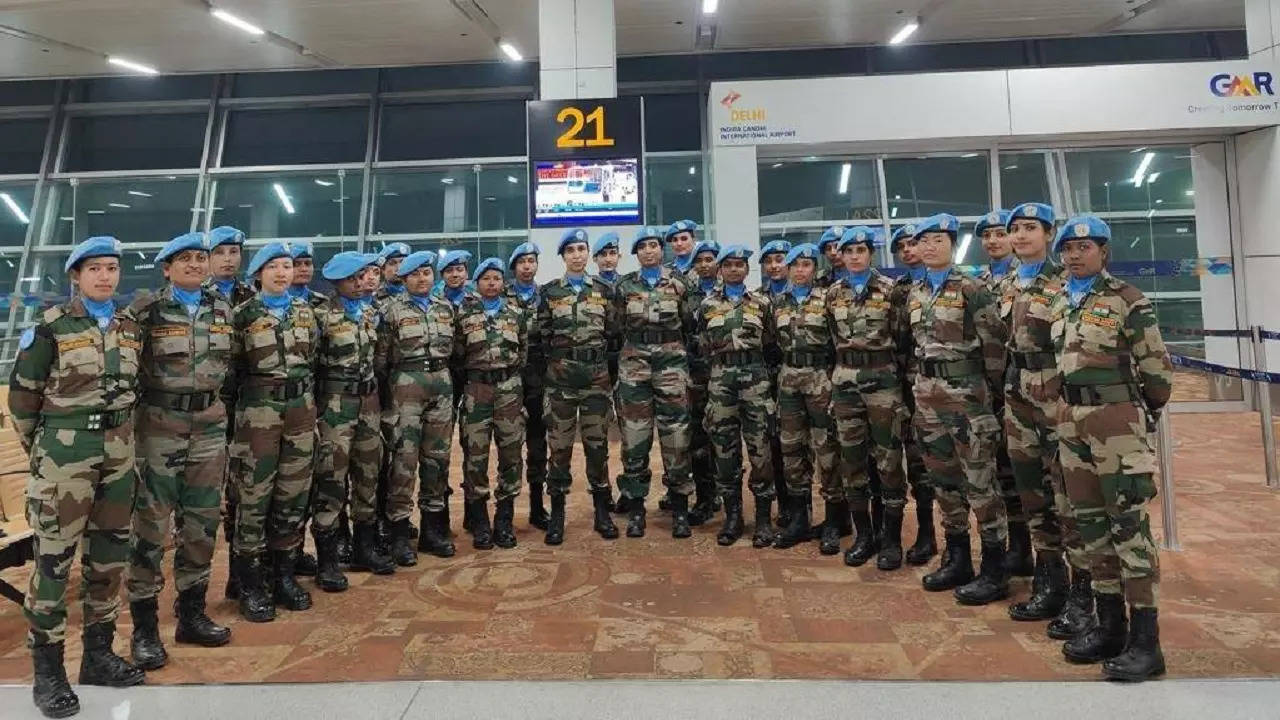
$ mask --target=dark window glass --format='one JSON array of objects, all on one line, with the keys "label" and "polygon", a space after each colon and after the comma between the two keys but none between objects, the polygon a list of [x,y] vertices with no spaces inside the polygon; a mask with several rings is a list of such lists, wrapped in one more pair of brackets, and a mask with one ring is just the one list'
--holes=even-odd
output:
[{"label": "dark window glass", "polygon": [[1120,211],[1164,211],[1193,209],[1195,205],[1191,161],[1191,149],[1185,146],[1141,147],[1088,151],[1070,151],[1066,153],[1067,172],[1075,206],[1079,212],[1105,213]]},{"label": "dark window glass", "polygon": [[376,85],[377,69],[360,69],[356,70],[334,70],[320,71],[243,73],[235,76],[232,95],[236,97],[257,97],[363,93],[372,92]]},{"label": "dark window glass", "polygon": [[1052,203],[1047,172],[1047,154],[1042,152],[1012,153],[1000,152],[1000,165],[1002,208],[1011,209],[1022,203],[1029,202]]},{"label": "dark window glass", "polygon": [[111,235],[129,243],[146,242],[161,244],[188,230],[191,222],[197,183],[194,177],[160,178],[88,182],[90,181],[59,181],[50,185],[48,200],[56,210],[43,242],[52,245],[72,245],[90,236]]},{"label": "dark window glass", "polygon": [[699,103],[704,102],[700,94],[692,94],[646,95],[644,99],[645,147],[648,152],[699,150],[701,146]]},{"label": "dark window glass", "polygon": [[876,164],[870,160],[834,160],[825,158],[805,161],[762,161],[757,172],[760,222],[781,222],[826,220],[837,221],[876,219],[880,216]]},{"label": "dark window glass", "polygon": [[646,187],[647,223],[666,225],[682,219],[690,219],[700,223],[704,222],[702,163],[700,155],[686,158],[646,158],[645,170],[647,181]]},{"label": "dark window glass", "polygon": [[536,63],[529,62],[519,63],[500,62],[489,63],[444,65],[385,69],[382,74],[382,90],[388,92],[488,87],[534,86],[537,82],[538,68]]},{"label": "dark window glass", "polygon": [[214,183],[211,227],[229,225],[242,229],[250,239],[281,238],[312,238],[356,235],[362,191],[362,173],[330,171],[322,174],[256,175],[250,177],[217,179]]},{"label": "dark window glass", "polygon": [[468,232],[477,230],[477,214],[476,209],[478,193],[476,174],[471,167],[443,167],[417,172],[383,172],[374,176],[373,197],[373,234],[456,232]]},{"label": "dark window glass", "polygon": [[749,52],[715,53],[702,56],[704,78],[710,80],[755,77],[797,77],[860,74],[867,71],[867,49],[861,47],[777,52]]},{"label": "dark window glass", "polygon": [[31,174],[38,173],[49,123],[49,119],[40,118],[0,122],[0,174]]},{"label": "dark window glass", "polygon": [[[27,231],[33,212],[34,184],[0,184],[0,246],[20,246],[24,244]],[[6,262],[0,258],[0,271],[9,266]],[[11,291],[0,286],[0,294]]]},{"label": "dark window glass", "polygon": [[944,212],[962,216],[984,214],[990,210],[989,174],[988,159],[986,153],[974,153],[967,157],[941,157],[889,158],[884,161],[885,182],[892,219],[907,217],[925,217]]},{"label": "dark window glass", "polygon": [[72,87],[71,102],[112,102],[199,99],[209,99],[212,93],[214,76],[209,75],[142,77],[113,77],[79,81]]},{"label": "dark window glass", "polygon": [[363,107],[345,108],[320,108],[300,110],[261,110],[232,112],[229,116],[225,147],[222,160],[222,167],[291,164],[354,162],[364,161],[367,136],[368,109]]},{"label": "dark window glass", "polygon": [[52,81],[8,81],[0,83],[0,106],[48,105],[53,103],[56,83]]},{"label": "dark window glass", "polygon": [[1073,65],[1210,59],[1214,57],[1213,48],[1207,33],[1163,33],[1102,37],[1060,39],[1054,38],[1037,41],[1040,65]]},{"label": "dark window glass", "polygon": [[869,49],[870,72],[882,73],[1017,67],[1028,65],[1023,42],[1016,41],[990,41],[979,43],[969,43],[893,46],[879,46]]},{"label": "dark window glass", "polygon": [[199,167],[204,140],[207,113],[190,114],[162,114],[131,116],[103,116],[75,117],[71,119],[64,171],[85,171],[190,168]]},{"label": "dark window glass", "polygon": [[380,151],[380,160],[414,160],[525,155],[526,149],[526,121],[524,101],[516,100],[395,106],[388,106],[384,109]]}]

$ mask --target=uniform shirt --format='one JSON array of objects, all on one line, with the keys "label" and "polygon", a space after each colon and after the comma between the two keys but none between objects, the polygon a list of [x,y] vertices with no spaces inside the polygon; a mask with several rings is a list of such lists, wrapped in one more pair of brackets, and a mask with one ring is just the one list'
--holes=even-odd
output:
[{"label": "uniform shirt", "polygon": [[902,321],[900,325],[896,340],[903,372],[906,379],[913,379],[917,368],[914,346],[909,317],[910,292],[914,282],[909,272],[896,277],[891,295],[891,303]]},{"label": "uniform shirt", "polygon": [[363,306],[359,320],[353,320],[346,312],[342,299],[338,296],[328,301],[319,308],[314,310],[318,329],[319,346],[316,355],[316,372],[318,379],[342,382],[363,382],[374,379],[374,356],[378,325],[373,307]]},{"label": "uniform shirt", "polygon": [[611,286],[598,278],[585,278],[581,289],[575,289],[566,277],[546,283],[540,289],[536,324],[547,361],[547,380],[557,385],[581,387],[600,371],[607,370],[601,362],[592,363],[559,356],[557,350],[596,350],[604,352],[612,345],[611,338],[617,335],[619,324]]},{"label": "uniform shirt", "polygon": [[1017,269],[1012,270],[997,286],[1001,293],[1000,304],[1000,316],[1008,327],[1008,349],[1014,353],[1054,352],[1052,330],[1054,321],[1053,306],[1058,296],[1062,293],[1065,280],[1063,269],[1047,258],[1036,275],[1032,277],[1029,285],[1025,287],[1019,286]]},{"label": "uniform shirt", "polygon": [[687,289],[683,280],[671,268],[663,267],[657,282],[651,289],[637,270],[623,276],[618,283],[614,297],[614,301],[624,334],[653,330],[666,330],[674,332],[683,332],[688,328],[689,310],[685,303]]},{"label": "uniform shirt", "polygon": [[825,291],[825,315],[833,345],[836,351],[879,352],[901,353],[899,342],[905,325],[905,309],[902,304],[893,302],[896,289],[895,281],[873,269],[861,292],[857,292],[844,280],[838,281]]},{"label": "uniform shirt", "polygon": [[778,347],[782,353],[812,353],[830,355],[831,347],[831,335],[826,316],[826,291],[814,286],[803,300],[798,299],[790,292],[780,294],[774,301],[774,313]]},{"label": "uniform shirt", "polygon": [[45,310],[36,326],[24,332],[10,379],[9,406],[23,449],[30,449],[42,416],[70,417],[132,409],[137,399],[139,362],[142,348],[141,328],[127,308],[117,307],[105,331],[100,329],[97,321],[87,313],[79,296],[65,303]]},{"label": "uniform shirt", "polygon": [[1006,330],[998,316],[997,303],[978,280],[952,267],[936,292],[927,280],[912,285],[908,298],[908,308],[915,358],[918,362],[929,361],[947,362],[973,360],[981,362],[992,387],[1002,387],[1006,357],[1005,352]]},{"label": "uniform shirt", "polygon": [[496,314],[488,315],[480,295],[468,294],[462,301],[457,312],[455,322],[455,352],[467,370],[496,370],[523,366],[527,356],[529,326],[531,322],[528,311],[518,302],[506,299]]},{"label": "uniform shirt", "polygon": [[233,333],[232,358],[235,387],[265,387],[281,385],[286,382],[312,377],[314,353],[318,342],[318,330],[314,310],[304,301],[292,298],[283,318],[278,318],[269,311],[261,299],[256,296],[235,309],[232,318]]},{"label": "uniform shirt", "polygon": [[144,390],[153,390],[169,393],[201,393],[222,390],[229,376],[232,340],[232,309],[229,302],[215,289],[205,287],[200,290],[200,300],[194,318],[174,296],[172,285],[168,285],[157,294],[137,300],[130,306],[130,312],[139,322],[143,340],[141,359],[140,387]]},{"label": "uniform shirt", "polygon": [[307,302],[315,309],[323,307],[329,300],[328,296],[313,290],[306,286],[294,286],[289,289],[289,294]]},{"label": "uniform shirt", "polygon": [[1058,294],[1052,307],[1055,319],[1052,330],[1059,368],[1067,385],[1103,385],[1124,384],[1136,381],[1148,408],[1155,412],[1169,401],[1173,379],[1172,365],[1161,335],[1152,305],[1140,290],[1112,276],[1104,270],[1098,276],[1091,289],[1078,304],[1071,303],[1066,292]]},{"label": "uniform shirt", "polygon": [[741,298],[730,299],[724,286],[720,284],[702,301],[697,313],[697,326],[703,353],[708,358],[727,352],[750,351],[763,352],[764,348],[777,342],[772,302],[766,294],[758,290],[744,289]]},{"label": "uniform shirt", "polygon": [[[256,291],[252,286],[242,281],[238,278],[234,278],[232,286],[232,289],[229,295],[224,295],[233,309],[255,297]],[[216,282],[211,278],[204,283],[204,287],[211,289],[215,292],[222,294]]]},{"label": "uniform shirt", "polygon": [[540,338],[540,329],[538,323],[538,311],[540,300],[538,289],[535,284],[533,294],[527,298],[515,287],[515,283],[507,283],[503,294],[509,303],[516,303],[524,310],[528,326],[528,331],[526,357],[526,370],[540,379],[545,370],[546,360]]},{"label": "uniform shirt", "polygon": [[429,360],[448,360],[453,355],[455,342],[455,311],[451,303],[441,297],[432,295],[424,308],[412,296],[406,295],[388,303],[377,331],[378,338],[375,353],[375,365],[379,374],[384,376],[404,365]]},{"label": "uniform shirt", "polygon": [[993,293],[997,293],[997,286],[1003,285],[1006,280],[1016,275],[1017,268],[1020,264],[1016,256],[1009,255],[1009,265],[1004,274],[998,277],[992,272],[990,264],[984,265],[977,275],[977,279]]}]

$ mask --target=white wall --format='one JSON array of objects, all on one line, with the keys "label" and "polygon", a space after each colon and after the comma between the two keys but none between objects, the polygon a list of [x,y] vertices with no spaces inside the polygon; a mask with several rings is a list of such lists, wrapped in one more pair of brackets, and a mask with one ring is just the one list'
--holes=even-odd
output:
[{"label": "white wall", "polygon": [[[1191,164],[1195,203],[1197,251],[1199,257],[1232,257],[1230,208],[1228,199],[1227,156],[1224,143],[1207,143],[1191,147]],[[1238,327],[1233,276],[1204,274],[1200,279],[1202,315],[1205,328],[1229,329]],[[1205,338],[1206,359],[1210,362],[1238,367],[1240,361],[1239,342],[1230,338]],[[1238,262],[1232,272],[1241,271]]]},{"label": "white wall", "polygon": [[[1239,135],[1235,141],[1239,215],[1244,257],[1239,264],[1245,273],[1246,303],[1249,323],[1259,325],[1271,330],[1280,330],[1280,236],[1275,205],[1280,197],[1280,132],[1274,127]],[[1275,343],[1269,343],[1268,371],[1280,372],[1280,350]]]}]

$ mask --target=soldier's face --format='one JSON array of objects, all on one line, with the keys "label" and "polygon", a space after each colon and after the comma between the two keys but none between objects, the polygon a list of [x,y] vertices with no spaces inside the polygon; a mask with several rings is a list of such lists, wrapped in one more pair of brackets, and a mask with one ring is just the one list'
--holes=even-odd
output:
[{"label": "soldier's face", "polygon": [[693,266],[695,271],[699,277],[704,279],[715,278],[717,271],[715,260],[715,253],[709,252],[702,252],[695,257]]},{"label": "soldier's face", "polygon": [[206,251],[193,249],[183,251],[170,258],[168,262],[162,264],[162,270],[165,278],[175,286],[188,291],[198,289],[208,275],[209,269],[209,255]]},{"label": "soldier's face", "polygon": [[467,266],[460,263],[456,263],[444,269],[444,286],[455,290],[467,284]]},{"label": "soldier's face", "polygon": [[366,294],[371,294],[377,290],[381,277],[381,270],[375,265],[364,269],[359,275],[361,279],[361,289]]},{"label": "soldier's face", "polygon": [[1003,227],[991,227],[982,232],[982,245],[984,250],[992,260],[1001,260],[1008,256],[1012,250],[1012,239]]},{"label": "soldier's face", "polygon": [[386,260],[382,268],[382,277],[385,282],[391,284],[397,284],[401,281],[398,276],[398,269],[404,257],[393,257]]},{"label": "soldier's face", "polygon": [[642,267],[654,267],[660,265],[662,258],[662,247],[660,242],[656,239],[651,238],[643,241],[636,247],[636,253],[638,261]]},{"label": "soldier's face", "polygon": [[233,277],[238,274],[241,267],[242,257],[242,246],[228,243],[219,246],[213,249],[210,255],[210,274],[217,279],[224,279]]},{"label": "soldier's face", "polygon": [[785,254],[775,252],[764,256],[761,263],[764,274],[769,278],[773,280],[781,280],[786,278],[787,274],[787,270],[785,262]]},{"label": "soldier's face", "polygon": [[870,247],[862,243],[855,243],[846,246],[842,251],[845,269],[856,274],[866,270],[870,267],[872,254]]},{"label": "soldier's face", "polygon": [[695,243],[693,234],[687,231],[683,231],[673,235],[670,241],[674,254],[681,256],[685,256],[692,252]]},{"label": "soldier's face", "polygon": [[1044,224],[1036,220],[1028,219],[1019,219],[1014,221],[1011,228],[1012,232],[1010,238],[1013,249],[1020,258],[1025,258],[1034,262],[1044,258],[1047,254],[1048,247],[1050,240],[1050,233]]},{"label": "soldier's face", "polygon": [[363,274],[359,272],[353,275],[334,282],[334,287],[341,296],[348,299],[357,299],[365,295]]},{"label": "soldier's face", "polygon": [[294,260],[294,269],[293,284],[300,286],[309,285],[313,278],[314,272],[314,262],[312,258],[306,257],[301,257]]},{"label": "soldier's face", "polygon": [[582,274],[585,270],[589,253],[588,244],[575,242],[564,247],[562,254],[562,258],[568,272],[575,275]]},{"label": "soldier's face", "polygon": [[69,274],[70,278],[79,286],[81,294],[91,300],[98,302],[104,302],[112,298],[119,284],[120,278],[120,268],[119,259],[112,257],[100,257],[85,260],[79,263],[77,267],[72,269]]},{"label": "soldier's face", "polygon": [[912,237],[902,239],[899,244],[898,256],[901,263],[908,266],[912,266],[917,265],[922,262],[919,253],[919,247],[917,238]]},{"label": "soldier's face", "polygon": [[496,270],[487,270],[477,279],[477,290],[482,297],[487,299],[491,299],[496,297],[502,293],[504,285],[504,279],[502,273]]},{"label": "soldier's face", "polygon": [[1073,277],[1086,278],[1096,274],[1101,271],[1105,264],[1106,258],[1106,252],[1104,247],[1092,239],[1074,239],[1066,241],[1063,245],[1061,254],[1063,262],[1068,271]]},{"label": "soldier's face", "polygon": [[838,267],[842,264],[841,253],[836,242],[831,242],[824,246],[823,251],[826,258],[833,267]]},{"label": "soldier's face", "polygon": [[258,274],[260,286],[263,292],[273,295],[278,295],[284,292],[292,284],[293,270],[293,260],[287,257],[274,259],[265,264]]},{"label": "soldier's face", "polygon": [[945,232],[929,232],[919,236],[917,248],[922,262],[930,269],[942,269],[952,265],[952,239],[950,234]]},{"label": "soldier's face", "polygon": [[516,280],[525,285],[531,283],[536,275],[538,267],[538,258],[534,255],[523,255],[517,259],[513,267],[513,274]]},{"label": "soldier's face", "polygon": [[816,268],[814,260],[807,258],[799,258],[794,261],[790,267],[790,279],[793,284],[801,286],[807,286],[811,284],[813,279]]},{"label": "soldier's face", "polygon": [[429,293],[434,284],[434,278],[431,269],[426,267],[420,267],[404,277],[404,283],[408,292],[417,296],[425,295]]},{"label": "soldier's face", "polygon": [[741,259],[729,258],[723,261],[720,266],[721,277],[726,284],[736,284],[741,283],[745,280],[748,270],[746,261]]},{"label": "soldier's face", "polygon": [[595,256],[594,260],[597,267],[600,272],[604,272],[615,271],[619,263],[620,258],[619,249],[610,247],[603,250]]}]

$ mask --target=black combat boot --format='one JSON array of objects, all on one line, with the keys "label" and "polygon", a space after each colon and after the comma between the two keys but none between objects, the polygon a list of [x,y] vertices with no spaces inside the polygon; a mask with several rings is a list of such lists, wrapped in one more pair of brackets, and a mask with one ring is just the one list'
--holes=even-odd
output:
[{"label": "black combat boot", "polygon": [[688,515],[688,496],[674,493],[671,496],[672,528],[672,537],[677,539],[690,538],[692,533]]},{"label": "black combat boot", "polygon": [[615,477],[615,487],[619,487],[619,494],[617,499],[610,509],[612,514],[627,515],[630,511],[630,500],[626,498],[621,489],[622,481],[625,475],[625,473]]},{"label": "black combat boot", "polygon": [[772,498],[763,498],[755,495],[754,499],[755,511],[755,519],[752,543],[753,547],[757,548],[772,547],[776,535],[772,520]]},{"label": "black combat boot", "polygon": [[1095,622],[1093,595],[1091,587],[1091,575],[1089,571],[1072,568],[1072,581],[1065,606],[1060,614],[1049,623],[1046,629],[1046,635],[1053,639],[1066,641],[1086,630]]},{"label": "black combat boot", "polygon": [[1097,624],[1065,642],[1062,651],[1067,660],[1074,663],[1085,664],[1097,663],[1120,655],[1124,650],[1128,628],[1125,610],[1125,601],[1123,595],[1094,593],[1097,616]]},{"label": "black combat boot", "polygon": [[275,609],[271,596],[267,591],[267,576],[261,555],[243,555],[237,554],[236,559],[238,566],[232,570],[237,575],[239,589],[238,596],[240,613],[247,621],[260,623],[275,620]]},{"label": "black combat boot", "polygon": [[644,537],[646,526],[646,516],[645,499],[640,497],[628,499],[629,510],[628,521],[626,532],[627,537],[632,538],[637,538]]},{"label": "black combat boot", "polygon": [[[811,539],[811,521],[808,515],[808,497],[804,495],[796,496],[788,495],[783,497],[782,502],[790,506],[790,522],[780,530],[774,542],[774,547],[780,549],[786,549]],[[829,513],[831,507],[829,503],[827,507]]]},{"label": "black combat boot", "polygon": [[883,530],[884,506],[878,490],[872,497],[870,502],[871,508],[870,512],[872,535],[876,544],[876,549],[878,550]]},{"label": "black combat boot", "polygon": [[80,709],[78,698],[70,686],[65,671],[63,642],[32,646],[32,653],[34,673],[32,694],[34,703],[44,716],[50,718],[64,718],[77,714]]},{"label": "black combat boot", "polygon": [[294,570],[294,564],[296,557],[294,550],[271,551],[274,567],[273,598],[276,603],[292,611],[302,611],[310,609],[312,602],[310,594],[296,582],[296,576]]},{"label": "black combat boot", "polygon": [[417,547],[419,552],[427,553],[437,557],[447,558],[455,555],[456,549],[444,524],[444,512],[425,512],[420,513],[420,533]]},{"label": "black combat boot", "polygon": [[903,558],[903,551],[901,541],[901,531],[903,519],[903,506],[885,507],[884,524],[881,536],[879,553],[877,557],[877,569],[884,571],[892,571],[901,567]]},{"label": "black combat boot", "polygon": [[[824,506],[824,521],[821,526],[820,535],[820,554],[828,556],[835,555],[840,552],[841,526],[850,516],[850,509],[847,501],[825,501]],[[803,506],[807,517],[808,497],[802,497]]]},{"label": "black combat boot", "polygon": [[607,488],[593,491],[594,519],[594,530],[604,539],[615,539],[619,537],[619,532],[610,515],[613,503],[611,490]]},{"label": "black combat boot", "polygon": [[240,580],[238,575],[235,570],[238,565],[237,556],[234,550],[229,549],[228,556],[228,562],[229,570],[227,580],[224,589],[224,598],[230,600],[238,600],[240,593]]},{"label": "black combat boot", "polygon": [[315,556],[304,551],[304,548],[300,545],[295,551],[295,576],[306,577],[314,577],[318,569],[317,560]]},{"label": "black combat boot", "polygon": [[[528,481],[529,513],[528,522],[530,526],[543,530],[547,530],[549,517],[543,503],[544,482]],[[495,522],[497,513],[495,508]]]},{"label": "black combat boot", "polygon": [[916,512],[918,524],[917,536],[913,544],[905,553],[905,559],[908,564],[917,566],[927,564],[932,557],[937,554],[936,538],[933,517],[933,508],[934,492],[932,488],[920,486],[916,488],[913,494],[916,500]]},{"label": "black combat boot", "polygon": [[317,551],[317,560],[318,566],[316,578],[316,584],[323,592],[342,592],[348,589],[348,580],[341,570],[338,555],[338,551],[340,536],[340,529],[335,529],[325,533],[313,535]]},{"label": "black combat boot", "polygon": [[131,654],[133,662],[137,667],[145,671],[159,669],[167,663],[167,653],[159,636],[156,598],[154,596],[137,601],[130,602],[130,612],[133,625],[131,640]]},{"label": "black combat boot", "polygon": [[1028,524],[1024,522],[1010,521],[1008,525],[1008,547],[1005,556],[1004,565],[1007,575],[1021,577],[1034,576],[1034,566],[1029,528]]},{"label": "black combat boot", "polygon": [[354,571],[366,571],[378,575],[386,575],[394,573],[395,565],[391,558],[382,553],[378,545],[376,528],[373,522],[361,523],[357,522],[354,529],[352,560],[349,568]]},{"label": "black combat boot", "polygon": [[179,592],[174,604],[174,609],[177,620],[175,632],[175,641],[179,643],[199,645],[205,647],[219,647],[227,644],[231,637],[231,629],[217,624],[206,614],[207,584],[198,584]]},{"label": "black combat boot", "polygon": [[351,562],[352,548],[352,537],[351,524],[348,516],[346,506],[339,514],[338,521],[336,543],[337,561],[341,564],[347,564]]},{"label": "black combat boot", "polygon": [[391,538],[390,557],[395,564],[400,567],[411,567],[417,565],[417,557],[410,531],[412,527],[410,520],[406,518],[390,522]]},{"label": "black combat boot", "polygon": [[1066,603],[1068,590],[1067,569],[1066,564],[1060,551],[1044,550],[1037,552],[1035,569],[1032,582],[1032,594],[1027,601],[1012,604],[1008,611],[1011,618],[1016,621],[1039,621],[1053,619],[1061,613]]},{"label": "black combat boot", "polygon": [[1128,643],[1121,654],[1113,658],[1103,661],[1102,668],[1104,677],[1108,679],[1138,682],[1161,676],[1165,673],[1166,667],[1159,641],[1158,613],[1156,608],[1130,608],[1130,622]]},{"label": "black combat boot", "polygon": [[925,590],[933,592],[948,590],[964,585],[973,579],[974,573],[972,562],[969,533],[965,533],[946,535],[946,545],[939,569],[922,577],[922,585]]},{"label": "black combat boot", "polygon": [[479,550],[488,550],[493,549],[494,545],[493,535],[487,502],[487,498],[470,501],[466,504],[466,512],[471,518],[469,529],[473,537],[473,548]]},{"label": "black combat boot", "polygon": [[[464,513],[462,525],[465,532],[474,536],[475,532],[473,527],[473,523],[477,512],[477,506],[472,502],[468,502],[464,501]],[[488,514],[487,501],[484,508],[484,512],[487,518]]]},{"label": "black combat boot", "polygon": [[856,536],[852,545],[844,554],[844,562],[847,566],[854,567],[862,566],[872,558],[879,549],[872,525],[871,515],[868,509],[868,502],[865,497],[850,501],[852,523],[856,532]]},{"label": "black combat boot", "polygon": [[113,621],[104,621],[85,628],[83,632],[83,651],[78,682],[82,685],[95,685],[111,687],[127,687],[143,684],[146,674],[139,668],[133,665],[114,653],[112,646],[115,628]]},{"label": "black combat boot", "polygon": [[[668,487],[658,501],[658,509],[661,511],[670,511],[670,499],[673,493]],[[663,479],[663,483],[666,487],[668,477],[664,470]]]},{"label": "black combat boot", "polygon": [[1008,576],[1004,566],[1005,548],[1004,543],[997,542],[992,543],[982,542],[981,568],[977,577],[970,582],[955,589],[954,594],[959,604],[974,606],[985,605],[1008,597],[1009,593]]},{"label": "black combat boot", "polygon": [[714,515],[716,511],[717,497],[715,491],[715,485],[713,481],[705,481],[701,480],[695,483],[696,500],[688,516],[690,526],[699,526],[709,521]]},{"label": "black combat boot", "polygon": [[516,547],[517,541],[514,531],[514,497],[509,497],[502,500],[497,501],[495,507],[493,535],[493,543],[504,550]]},{"label": "black combat boot", "polygon": [[742,497],[740,493],[724,496],[723,501],[725,513],[724,521],[721,529],[717,536],[717,543],[722,546],[729,546],[733,544],[740,538],[744,531],[743,506]]},{"label": "black combat boot", "polygon": [[564,542],[565,510],[566,495],[561,494],[552,494],[551,499],[551,511],[548,519],[544,541],[546,545],[558,546]]}]

